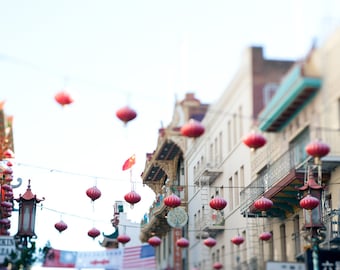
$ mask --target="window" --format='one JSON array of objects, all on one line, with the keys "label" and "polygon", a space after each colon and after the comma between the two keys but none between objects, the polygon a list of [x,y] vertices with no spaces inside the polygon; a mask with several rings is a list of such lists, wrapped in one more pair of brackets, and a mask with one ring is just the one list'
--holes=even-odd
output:
[{"label": "window", "polygon": [[271,231],[270,233],[272,234],[272,238],[268,241],[269,243],[269,259],[270,261],[274,261],[274,236],[273,232]]},{"label": "window", "polygon": [[243,110],[241,105],[238,110],[239,126],[239,136],[243,136]]},{"label": "window", "polygon": [[231,150],[231,141],[232,143],[231,138],[231,123],[229,120],[227,126],[228,145],[227,144],[228,148],[227,151],[229,153]]},{"label": "window", "polygon": [[239,205],[239,180],[238,173],[237,170],[234,174],[234,192],[235,206]]},{"label": "window", "polygon": [[294,166],[299,164],[304,161],[307,157],[308,155],[305,150],[306,145],[309,143],[310,139],[310,133],[308,128],[306,128],[297,136],[290,142],[289,146],[291,157],[292,162],[294,162]]},{"label": "window", "polygon": [[287,261],[286,246],[286,229],[285,224],[281,224],[283,225],[280,225],[280,238],[281,254],[281,261]]},{"label": "window", "polygon": [[294,217],[293,221],[294,231],[293,236],[295,251],[295,256],[299,255],[301,251],[300,248],[300,230],[299,221],[299,217],[298,215]]},{"label": "window", "polygon": [[219,153],[219,159],[218,157],[219,161],[218,159],[219,165],[223,160],[223,142],[222,138],[223,140],[223,135],[221,131],[219,134],[219,148],[218,146],[219,150],[218,149]]},{"label": "window", "polygon": [[244,171],[244,166],[241,166],[240,169],[240,186],[242,189],[245,188],[245,184]]},{"label": "window", "polygon": [[232,179],[233,181],[232,177],[230,177],[228,183],[229,181],[228,185],[229,183],[228,189],[229,187],[229,209],[232,210],[233,210],[234,206],[233,202],[234,198],[233,197],[233,183]]}]

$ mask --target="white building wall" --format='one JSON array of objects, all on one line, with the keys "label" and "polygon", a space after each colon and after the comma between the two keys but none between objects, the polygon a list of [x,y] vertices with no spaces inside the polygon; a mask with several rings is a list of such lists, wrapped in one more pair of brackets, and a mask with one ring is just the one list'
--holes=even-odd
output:
[{"label": "white building wall", "polygon": [[[251,97],[252,85],[250,69],[251,58],[248,49],[245,53],[245,61],[229,87],[216,103],[211,105],[202,123],[206,129],[205,134],[200,138],[195,140],[186,157],[188,168],[189,194],[189,227],[191,244],[189,254],[189,267],[193,267],[200,263],[200,269],[211,269],[212,264],[214,263],[213,258],[224,264],[224,269],[228,269],[253,255],[244,246],[235,247],[230,241],[232,237],[243,233],[246,237],[247,229],[246,220],[239,212],[240,202],[239,193],[244,186],[250,183],[250,150],[242,144],[242,139],[243,135],[249,132],[252,124],[252,110]],[[213,184],[209,186],[209,199],[218,191],[220,196],[227,200],[228,204],[224,211],[224,215],[225,221],[224,230],[216,235],[217,245],[206,253],[207,248],[203,244],[203,239],[195,239],[195,219],[197,219],[198,213],[202,213],[202,204],[200,187],[194,185],[195,178],[194,173],[199,174],[201,170],[206,168],[208,162],[211,167],[221,170],[223,172]]]}]

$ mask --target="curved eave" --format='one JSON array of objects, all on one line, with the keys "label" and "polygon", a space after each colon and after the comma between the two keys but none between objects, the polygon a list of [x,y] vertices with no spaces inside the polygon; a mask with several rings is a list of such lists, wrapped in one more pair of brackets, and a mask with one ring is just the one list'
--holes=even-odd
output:
[{"label": "curved eave", "polygon": [[158,163],[158,161],[173,161],[177,157],[182,154],[180,147],[173,141],[168,139],[164,139],[158,146],[156,150],[152,155],[149,161],[147,161],[145,168],[141,176],[143,180],[143,183],[149,186],[154,189],[155,184],[165,180],[167,176],[165,171],[162,169]]},{"label": "curved eave", "polygon": [[259,116],[260,121],[259,126],[260,130],[268,132],[275,132],[279,131],[287,125],[294,117],[294,116],[306,106],[316,94],[322,83],[320,78],[304,76],[301,66],[296,66],[287,76],[282,82],[275,95]]}]

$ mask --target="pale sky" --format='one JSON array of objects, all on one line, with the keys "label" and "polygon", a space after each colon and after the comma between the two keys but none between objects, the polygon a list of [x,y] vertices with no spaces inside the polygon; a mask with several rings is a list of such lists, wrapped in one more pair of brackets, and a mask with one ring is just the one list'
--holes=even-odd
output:
[{"label": "pale sky", "polygon": [[[31,179],[32,190],[39,197],[45,197],[44,209],[37,212],[36,232],[41,246],[49,239],[54,248],[72,250],[79,249],[86,250],[99,249],[98,243],[87,236],[87,231],[94,226],[106,233],[113,232],[110,223],[113,213],[113,204],[131,190],[129,171],[122,172],[121,167],[125,160],[135,153],[137,158],[132,175],[136,190],[142,195],[142,201],[132,209],[126,209],[130,218],[138,223],[154,199],[154,194],[146,187],[142,187],[140,175],[145,166],[145,153],[155,151],[159,127],[168,125],[172,116],[175,98],[182,99],[186,92],[194,92],[203,103],[213,103],[227,87],[242,60],[242,53],[247,46],[254,45],[263,46],[267,57],[295,59],[303,57],[312,45],[314,37],[320,43],[339,21],[340,8],[336,0],[275,1],[265,0],[232,1],[224,0],[205,1],[201,0],[134,0],[130,1],[102,0],[97,1],[71,0],[12,1],[0,0],[0,100],[6,100],[5,112],[14,116],[15,177],[24,179],[24,184],[14,191],[16,197],[26,189],[27,180]],[[137,118],[125,126],[115,117],[116,110],[128,104],[138,112]],[[54,100],[54,95],[65,87],[74,95],[75,103],[62,109]],[[93,207],[84,191],[96,183],[103,196],[95,202]],[[62,218],[70,227],[60,235],[54,228],[54,224]],[[16,234],[17,217],[14,213],[12,220],[12,231]]]}]

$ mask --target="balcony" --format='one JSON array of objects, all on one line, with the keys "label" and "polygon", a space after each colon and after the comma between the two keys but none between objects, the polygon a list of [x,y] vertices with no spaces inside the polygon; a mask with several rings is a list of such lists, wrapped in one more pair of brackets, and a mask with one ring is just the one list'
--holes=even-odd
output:
[{"label": "balcony", "polygon": [[305,107],[312,99],[316,94],[321,85],[321,79],[305,73],[305,71],[301,65],[296,65],[286,76],[281,83],[276,93],[272,99],[262,112],[260,113],[259,118],[261,121],[259,125],[260,130],[268,132],[277,132],[281,130],[293,119],[295,115]]},{"label": "balcony", "polygon": [[[251,184],[242,190],[240,194],[241,198],[241,213],[245,216],[260,215],[253,206],[254,201],[263,195],[274,202],[274,207],[267,212],[268,216],[286,218],[290,213],[294,213],[299,204],[297,196],[298,192],[297,187],[303,186],[306,170],[307,163],[312,163],[312,159],[304,151],[305,146],[309,141],[302,141],[302,142],[291,147],[291,148],[269,164],[263,164],[264,169],[257,174]],[[340,130],[334,130],[326,129],[321,131],[323,141],[327,143],[331,148],[331,152],[326,156],[322,158],[322,172],[324,180],[329,179],[331,172],[338,166],[340,166],[340,145],[338,141]],[[254,157],[254,162],[266,159],[256,156]],[[267,155],[266,151],[259,152],[256,155]],[[258,162],[254,165],[258,167]],[[309,140],[309,134],[306,138]]]},{"label": "balcony", "polygon": [[158,200],[153,203],[147,216],[146,214],[141,222],[141,233],[140,237],[142,242],[146,242],[151,236],[156,235],[160,237],[165,235],[170,229],[170,227],[167,222],[166,217],[168,212],[168,208],[163,202],[164,196],[162,195],[157,198],[157,199]]},{"label": "balcony", "polygon": [[208,163],[207,163],[205,167],[205,168],[202,169],[195,178],[194,180],[194,184],[197,185],[209,185],[213,184],[218,177],[223,173],[223,171]]},{"label": "balcony", "polygon": [[206,236],[205,232],[212,236],[216,235],[217,233],[221,232],[225,229],[224,224],[225,226],[225,221],[223,211],[217,211],[210,209],[204,213],[195,220],[195,226],[196,238],[205,238],[201,236]]},{"label": "balcony", "polygon": [[326,237],[324,241],[321,245],[323,247],[328,249],[339,248],[340,244],[340,209],[329,210],[328,212],[324,217],[323,221],[326,229]]}]

